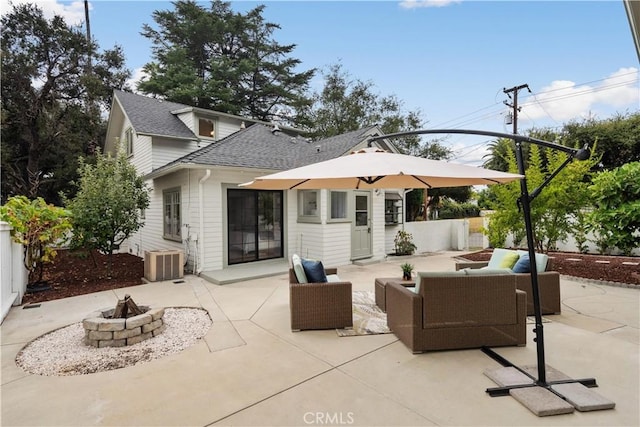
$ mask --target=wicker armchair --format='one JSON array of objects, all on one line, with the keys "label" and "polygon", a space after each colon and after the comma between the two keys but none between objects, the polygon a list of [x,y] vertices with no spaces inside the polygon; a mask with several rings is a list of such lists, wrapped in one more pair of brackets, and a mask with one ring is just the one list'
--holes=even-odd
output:
[{"label": "wicker armchair", "polygon": [[[289,269],[290,297],[291,329],[295,331],[314,329],[323,329],[346,328],[353,326],[352,303],[352,283],[347,281],[319,283],[309,283],[299,284],[293,269]],[[328,274],[337,274],[337,268],[328,268],[324,270]]]},{"label": "wicker armchair", "polygon": [[514,275],[482,276],[460,276],[421,277],[419,288],[416,292],[397,283],[388,283],[386,289],[387,323],[394,334],[414,353],[435,350],[457,349],[515,345],[522,346],[526,344],[526,293],[515,289]]},{"label": "wicker armchair", "polygon": [[[541,314],[561,314],[560,280],[560,274],[556,271],[551,271],[552,267],[552,259],[548,260],[545,272],[537,272],[540,301]],[[516,277],[516,288],[527,293],[527,315],[531,316],[534,315],[533,297],[531,279],[530,273],[513,273]],[[456,270],[461,270],[466,268],[477,269],[488,266],[488,261],[479,261],[457,260],[455,264]]]}]

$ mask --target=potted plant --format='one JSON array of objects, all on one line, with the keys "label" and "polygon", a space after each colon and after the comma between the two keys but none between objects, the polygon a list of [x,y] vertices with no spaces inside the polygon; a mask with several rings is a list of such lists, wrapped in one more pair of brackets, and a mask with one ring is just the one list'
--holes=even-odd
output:
[{"label": "potted plant", "polygon": [[411,274],[414,268],[412,264],[408,263],[403,263],[401,266],[401,268],[403,272],[403,280],[411,280]]},{"label": "potted plant", "polygon": [[399,230],[396,235],[394,241],[395,245],[396,255],[412,255],[416,249],[416,245],[413,243],[413,239],[411,234],[403,230]]}]

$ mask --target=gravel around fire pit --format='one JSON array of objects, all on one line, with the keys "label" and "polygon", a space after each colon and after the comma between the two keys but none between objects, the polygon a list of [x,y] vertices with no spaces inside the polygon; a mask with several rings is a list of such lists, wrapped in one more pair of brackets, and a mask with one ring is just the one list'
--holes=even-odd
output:
[{"label": "gravel around fire pit", "polygon": [[83,344],[85,332],[81,321],[43,335],[26,345],[18,354],[16,358],[17,365],[27,372],[45,376],[64,376],[88,374],[131,366],[156,359],[179,352],[193,345],[206,334],[212,323],[206,310],[198,308],[166,308],[164,318],[167,328],[163,333],[155,337],[131,346],[96,348]]}]

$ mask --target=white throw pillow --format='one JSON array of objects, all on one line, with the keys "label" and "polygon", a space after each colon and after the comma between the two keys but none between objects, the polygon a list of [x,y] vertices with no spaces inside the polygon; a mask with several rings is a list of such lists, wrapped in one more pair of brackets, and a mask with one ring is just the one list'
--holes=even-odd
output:
[{"label": "white throw pillow", "polygon": [[301,259],[297,254],[293,254],[291,260],[292,258],[292,264],[294,272],[299,283],[303,284],[304,283],[308,283],[308,282],[302,263]]}]

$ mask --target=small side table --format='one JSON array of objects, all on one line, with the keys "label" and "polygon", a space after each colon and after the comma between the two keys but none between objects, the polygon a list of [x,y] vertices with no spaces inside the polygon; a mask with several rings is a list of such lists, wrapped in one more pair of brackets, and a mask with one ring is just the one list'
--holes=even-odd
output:
[{"label": "small side table", "polygon": [[415,280],[405,280],[401,278],[395,277],[390,278],[375,278],[375,301],[377,306],[384,312],[386,312],[386,286],[390,283],[394,283],[399,284],[406,287],[410,287],[415,286]]}]

